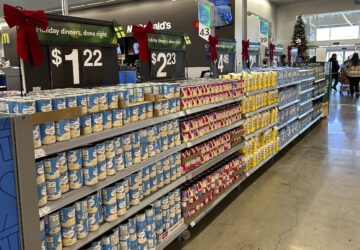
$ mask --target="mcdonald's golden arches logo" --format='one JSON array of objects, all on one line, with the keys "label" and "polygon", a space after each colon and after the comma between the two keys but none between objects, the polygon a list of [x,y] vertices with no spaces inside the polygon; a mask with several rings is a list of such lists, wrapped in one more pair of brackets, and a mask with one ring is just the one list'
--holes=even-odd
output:
[{"label": "mcdonald's golden arches logo", "polygon": [[2,44],[10,44],[10,42],[9,35],[7,33],[3,33],[1,37],[2,37]]}]

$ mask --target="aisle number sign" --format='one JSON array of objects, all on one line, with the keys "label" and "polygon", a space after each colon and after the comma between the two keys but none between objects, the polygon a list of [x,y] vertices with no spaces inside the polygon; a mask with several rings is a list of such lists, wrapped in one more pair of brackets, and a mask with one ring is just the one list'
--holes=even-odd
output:
[{"label": "aisle number sign", "polygon": [[198,11],[199,29],[199,36],[207,41],[209,40],[209,36],[211,33],[211,24],[210,20],[211,16],[211,11],[210,7],[204,4],[199,2],[198,5]]}]

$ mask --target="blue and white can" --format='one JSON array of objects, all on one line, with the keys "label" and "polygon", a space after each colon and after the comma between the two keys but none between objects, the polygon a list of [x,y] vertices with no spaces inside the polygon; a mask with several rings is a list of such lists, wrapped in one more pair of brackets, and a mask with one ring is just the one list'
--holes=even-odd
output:
[{"label": "blue and white can", "polygon": [[135,105],[137,106],[131,106],[130,109],[130,121],[133,122],[137,122],[139,119],[139,105]]},{"label": "blue and white can", "polygon": [[56,121],[55,124],[55,130],[56,140],[60,142],[70,140],[71,137],[70,132],[70,124],[69,120],[63,120],[61,121]]},{"label": "blue and white can", "polygon": [[38,161],[40,162],[36,162],[36,182],[37,184],[41,184],[45,182],[44,167],[43,161]]},{"label": "blue and white can", "polygon": [[38,148],[42,146],[41,142],[41,138],[40,125],[34,125],[33,128],[33,136],[34,148]]},{"label": "blue and white can", "polygon": [[45,242],[46,240],[46,246],[48,250],[58,250],[62,249],[62,238],[61,233],[60,231],[53,235],[48,235],[47,233],[46,237]]},{"label": "blue and white can", "polygon": [[130,134],[131,140],[132,149],[133,148],[139,148],[140,146],[140,133],[139,131],[135,131]]},{"label": "blue and white can", "polygon": [[174,97],[176,98],[180,97],[180,84],[178,83],[173,83],[174,89]]},{"label": "blue and white can", "polygon": [[125,106],[128,106],[129,104],[129,93],[127,89],[125,88],[123,88],[119,90],[118,94],[120,101],[122,101]]},{"label": "blue and white can", "polygon": [[146,224],[146,216],[144,211],[137,213],[136,216],[136,232],[137,234],[143,232],[145,232]]},{"label": "blue and white can", "polygon": [[60,209],[60,214],[61,226],[64,227],[69,227],[75,225],[76,221],[75,216],[75,205],[73,204],[68,206]]},{"label": "blue and white can", "polygon": [[169,209],[169,199],[168,195],[164,195],[166,196],[161,197],[161,204],[162,210],[166,210]]},{"label": "blue and white can", "polygon": [[182,99],[178,98],[176,99],[177,103],[176,107],[177,111],[180,111],[181,109],[181,100]]},{"label": "blue and white can", "polygon": [[144,83],[143,86],[144,90],[144,94],[153,94],[152,86],[150,84]]},{"label": "blue and white can", "polygon": [[163,172],[163,162],[165,161],[161,160],[159,161],[158,161],[154,164],[156,164],[156,174],[159,175],[157,174],[162,174]]},{"label": "blue and white can", "polygon": [[106,158],[114,158],[115,156],[115,147],[114,140],[112,139],[108,140],[105,141],[105,146]]},{"label": "blue and white can", "polygon": [[135,173],[129,176],[128,181],[129,179],[129,188],[130,190],[134,190],[138,188],[139,186],[139,181],[140,183],[139,178],[140,180],[139,175],[139,173],[137,173],[139,172]]},{"label": "blue and white can", "polygon": [[56,142],[55,129],[55,123],[53,122],[49,122],[51,123],[40,124],[40,128],[41,144],[43,145],[47,145],[52,144]]},{"label": "blue and white can", "polygon": [[161,137],[161,150],[162,152],[168,150],[169,148],[169,144],[168,137]]},{"label": "blue and white can", "polygon": [[137,236],[135,232],[134,234],[130,234],[130,249],[137,249]]},{"label": "blue and white can", "polygon": [[41,241],[45,240],[45,228],[44,219],[41,219],[40,222],[40,231]]},{"label": "blue and white can", "polygon": [[88,93],[87,96],[87,109],[88,113],[94,113],[99,112],[99,101],[98,94],[96,93]]},{"label": "blue and white can", "polygon": [[132,190],[132,189],[129,190],[129,194],[130,204],[132,206],[138,205],[140,202],[140,197],[139,188],[135,188],[135,189]]},{"label": "blue and white can", "polygon": [[104,112],[103,113],[103,127],[104,129],[108,129],[112,128],[113,124],[111,123],[113,122],[112,115],[112,111],[106,111]]},{"label": "blue and white can", "polygon": [[107,178],[107,167],[106,160],[102,161],[97,163],[98,174],[98,178],[99,180],[103,180]]},{"label": "blue and white can", "polygon": [[47,199],[46,186],[45,182],[41,184],[39,184],[37,185],[38,201],[38,203],[39,207],[43,206],[47,203]]},{"label": "blue and white can", "polygon": [[101,142],[101,143],[96,144],[97,160],[99,162],[105,161],[106,157],[105,151],[106,153],[105,146],[105,142]]},{"label": "blue and white can", "polygon": [[120,249],[131,249],[130,240],[130,235],[129,238],[125,240],[120,240],[119,245]]},{"label": "blue and white can", "polygon": [[171,170],[164,170],[164,183],[165,185],[170,184],[171,180]]},{"label": "blue and white can", "polygon": [[88,218],[87,200],[85,199],[80,201],[75,202],[75,211],[76,221],[79,221]]},{"label": "blue and white can", "polygon": [[77,169],[79,170],[70,170],[68,171],[70,188],[73,189],[78,189],[82,187],[83,185],[83,174],[82,169]]},{"label": "blue and white can", "polygon": [[66,104],[65,99],[64,97],[56,96],[55,96],[51,98],[52,104],[52,110],[61,110],[66,108]]},{"label": "blue and white can", "polygon": [[144,87],[140,84],[135,84],[134,92],[135,98],[135,102],[143,102],[144,100]]},{"label": "blue and white can", "polygon": [[132,104],[136,102],[135,93],[134,84],[127,84],[126,89],[127,87],[129,102],[129,104]]},{"label": "blue and white can", "polygon": [[92,122],[91,124],[93,133],[94,132],[98,132],[103,130],[103,113],[95,113],[91,115],[91,122]]},{"label": "blue and white can", "polygon": [[178,132],[174,134],[174,142],[175,146],[177,146],[181,145],[181,137],[179,132]]},{"label": "blue and white can", "polygon": [[169,135],[168,136],[168,147],[169,149],[174,147],[175,145],[175,135],[173,134]]},{"label": "blue and white can", "polygon": [[117,219],[117,204],[115,199],[115,203],[111,204],[107,204],[103,206],[104,208],[104,217],[105,221],[109,222],[113,221]]},{"label": "blue and white can", "polygon": [[148,151],[148,145],[146,144],[143,145],[142,144],[140,149],[141,153],[141,161],[143,161],[147,159],[148,159],[149,156]]},{"label": "blue and white can", "polygon": [[80,239],[87,237],[89,233],[88,217],[87,219],[77,220],[76,227],[77,234],[77,238]]},{"label": "blue and white can", "polygon": [[7,101],[6,102],[6,109],[7,113],[12,114],[19,114],[19,106],[18,101],[13,100],[9,100]]},{"label": "blue and white can", "polygon": [[111,239],[111,243],[113,247],[117,247],[117,246],[119,243],[119,229],[118,227],[114,227],[116,228],[112,229]]},{"label": "blue and white can", "polygon": [[171,206],[175,204],[175,192],[170,192],[168,193],[169,205]]},{"label": "blue and white can", "polygon": [[148,181],[150,178],[150,167],[145,167],[141,170],[142,172],[142,181]]},{"label": "blue and white can", "polygon": [[145,104],[146,106],[146,118],[148,119],[153,117],[153,113],[154,107],[153,109],[153,104],[152,102],[150,103]]},{"label": "blue and white can", "polygon": [[102,240],[96,240],[91,242],[91,246],[90,246],[89,250],[103,250],[103,247]]},{"label": "blue and white can", "polygon": [[130,235],[129,221],[127,221],[119,225],[119,233],[120,241],[126,240],[129,239]]},{"label": "blue and white can", "polygon": [[125,166],[127,168],[132,166],[133,164],[133,154],[132,150],[130,151],[126,151],[124,152]]},{"label": "blue and white can", "polygon": [[123,197],[119,199],[117,199],[117,215],[120,216],[125,215],[125,214],[127,210],[127,205],[125,193],[124,192],[124,197]]},{"label": "blue and white can", "polygon": [[114,186],[109,186],[111,187],[106,187],[102,189],[102,194],[103,204],[108,205],[108,204],[112,204],[116,203],[116,187]]},{"label": "blue and white can", "polygon": [[103,205],[99,205],[99,212],[98,210],[99,216],[99,223],[102,223],[104,220],[104,211],[103,213],[104,209],[103,211]]},{"label": "blue and white can", "polygon": [[126,134],[122,136],[122,139],[124,151],[131,151],[132,148],[132,144],[130,134]]},{"label": "blue and white can", "polygon": [[171,167],[170,172],[170,177],[171,181],[175,181],[177,178],[177,165],[175,165]]},{"label": "blue and white can", "polygon": [[124,150],[123,149],[124,145],[123,144],[123,137],[119,136],[120,137],[116,137],[114,140],[115,152],[115,154],[122,154]]},{"label": "blue and white can", "polygon": [[135,216],[130,218],[129,219],[129,230],[130,234],[132,234],[136,233],[136,221]]},{"label": "blue and white can", "polygon": [[97,211],[93,213],[91,213],[89,212],[88,216],[89,230],[90,232],[98,230],[100,225],[99,218],[99,212]]},{"label": "blue and white can", "polygon": [[152,90],[153,94],[159,96],[161,99],[162,97],[162,92],[161,87],[157,84],[153,84],[152,86]]},{"label": "blue and white can", "polygon": [[165,122],[166,123],[161,123],[160,126],[160,138],[167,137],[168,133],[167,135],[167,123]]},{"label": "blue and white can", "polygon": [[145,238],[145,243],[140,243],[138,242],[137,247],[138,250],[147,250],[147,244],[146,233],[145,232],[143,233],[139,234],[141,235],[137,235],[138,237],[138,241],[139,241],[139,236],[141,240],[142,242]]},{"label": "blue and white can", "polygon": [[164,115],[166,115],[170,113],[169,105],[170,101],[168,100],[163,100],[165,101],[161,101],[162,108],[163,114]]},{"label": "blue and white can", "polygon": [[80,118],[79,117],[75,118],[69,119],[70,125],[70,137],[72,138],[76,138],[80,136],[81,135],[80,126]]},{"label": "blue and white can", "polygon": [[83,135],[87,135],[92,133],[92,119],[91,115],[85,115],[80,117],[80,126],[81,134]]},{"label": "blue and white can", "polygon": [[158,102],[154,102],[154,109],[156,116],[161,116],[163,115],[163,111],[162,102],[160,101],[156,101]]},{"label": "blue and white can", "polygon": [[61,193],[63,194],[69,191],[70,189],[68,177],[68,172],[66,171],[67,172],[60,173],[60,185]]},{"label": "blue and white can", "polygon": [[147,181],[143,181],[142,185],[143,189],[143,196],[149,196],[151,192],[150,185],[150,180],[145,180]]},{"label": "blue and white can", "polygon": [[145,208],[146,222],[146,224],[150,224],[154,223],[154,217],[155,213],[153,207],[151,206],[149,206]]},{"label": "blue and white can", "polygon": [[44,218],[45,230],[46,234],[50,235],[54,235],[60,232],[60,227],[61,229],[60,222],[60,215],[59,211],[57,211],[55,212],[45,216]]},{"label": "blue and white can", "polygon": [[90,167],[85,167],[82,169],[83,171],[84,184],[87,186],[89,186],[94,185],[98,183],[98,172],[97,165]]},{"label": "blue and white can", "polygon": [[167,83],[169,84],[165,84],[163,85],[164,97],[165,99],[169,99],[174,98],[174,88],[173,84]]},{"label": "blue and white can", "polygon": [[115,159],[116,171],[121,171],[125,169],[125,164],[124,155],[122,154],[115,154]]},{"label": "blue and white can", "polygon": [[112,123],[113,127],[118,127],[123,126],[123,113],[121,109],[114,109],[116,110],[112,110]]},{"label": "blue and white can", "polygon": [[52,102],[50,98],[42,97],[40,97],[36,99],[35,104],[35,108],[37,113],[42,112],[47,112],[52,111]]},{"label": "blue and white can", "polygon": [[107,176],[111,176],[116,174],[116,168],[115,157],[108,159],[106,159]]},{"label": "blue and white can", "polygon": [[111,237],[111,236],[108,232],[106,235],[102,237],[102,250],[112,250]]},{"label": "blue and white can", "polygon": [[138,113],[139,119],[140,120],[145,120],[147,117],[146,104],[140,104],[142,105],[138,105],[139,109],[139,115]]},{"label": "blue and white can", "polygon": [[177,110],[177,106],[176,108],[177,103],[176,99],[173,99],[169,100],[169,109],[170,113],[175,113]]},{"label": "blue and white can", "polygon": [[155,135],[155,139],[158,140],[161,138],[161,124],[156,124],[155,127],[155,131],[154,129]]},{"label": "blue and white can", "polygon": [[142,129],[138,131],[140,139],[140,145],[147,144],[148,140],[148,129]]},{"label": "blue and white can", "polygon": [[167,135],[172,135],[174,132],[173,121],[168,121],[167,123],[166,121],[167,131]]},{"label": "blue and white can", "polygon": [[87,96],[82,94],[78,94],[76,95],[77,101],[78,106],[81,106],[82,110],[82,114],[84,114],[88,113],[87,106]]},{"label": "blue and white can", "polygon": [[151,142],[147,144],[147,147],[148,157],[151,157],[156,155],[156,148],[155,150],[156,146],[156,143],[155,142]]},{"label": "blue and white can", "polygon": [[77,241],[76,233],[76,229],[75,225],[74,225],[67,227],[63,227],[61,228],[62,236],[62,246],[65,247],[74,245]]},{"label": "blue and white can", "polygon": [[147,137],[146,142],[154,142],[156,138],[156,128],[154,125],[153,127],[149,127],[146,129],[146,133]]},{"label": "blue and white can", "polygon": [[77,101],[77,99],[75,95],[69,95],[65,97],[66,107],[67,108],[71,108],[76,107],[78,106]]},{"label": "blue and white can", "polygon": [[99,202],[98,193],[96,192],[88,196],[87,197],[86,199],[87,203],[87,207],[88,213],[94,213],[98,211],[99,209]]},{"label": "blue and white can", "polygon": [[60,175],[60,171],[59,166],[60,168],[59,157],[57,156],[49,158],[43,160],[44,166],[45,178],[46,180],[50,180],[58,178]]},{"label": "blue and white can", "polygon": [[96,166],[97,162],[97,150],[96,146],[88,146],[90,147],[85,147],[81,149],[82,157],[83,166],[85,167],[89,167]]},{"label": "blue and white can", "polygon": [[150,177],[150,191],[153,192],[157,191],[157,176],[153,176],[155,177]]},{"label": "blue and white can", "polygon": [[172,121],[173,123],[173,125],[172,125],[174,133],[176,133],[180,132],[180,128],[179,121],[180,120],[176,119]]},{"label": "blue and white can", "polygon": [[157,174],[157,188],[162,188],[164,185],[164,176],[161,172],[161,174]]},{"label": "blue and white can", "polygon": [[149,167],[149,176],[151,177],[155,177],[156,175],[156,164],[154,163],[150,165],[149,165],[148,169]]},{"label": "blue and white can", "polygon": [[181,154],[182,153],[178,152],[174,154],[175,158],[175,164],[177,165],[181,164]]},{"label": "blue and white can", "polygon": [[159,139],[155,141],[155,150],[156,154],[162,153],[161,152],[161,139]]},{"label": "blue and white can", "polygon": [[155,222],[156,234],[160,235],[164,232],[163,223],[162,216],[161,214],[159,215],[155,215]]},{"label": "blue and white can", "polygon": [[109,90],[107,93],[107,98],[109,109],[117,109],[119,106],[119,99],[117,91],[113,90]]},{"label": "blue and white can", "polygon": [[130,108],[128,107],[126,107],[122,109],[123,124],[125,125],[130,123],[131,121],[131,115]]},{"label": "blue and white can", "polygon": [[107,93],[105,91],[99,90],[97,92],[98,98],[99,112],[108,110],[109,106],[108,107],[108,102]]}]

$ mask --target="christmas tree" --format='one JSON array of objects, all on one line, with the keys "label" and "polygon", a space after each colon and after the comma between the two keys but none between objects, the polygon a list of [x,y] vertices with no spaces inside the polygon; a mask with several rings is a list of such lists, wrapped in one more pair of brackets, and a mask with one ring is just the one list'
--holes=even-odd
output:
[{"label": "christmas tree", "polygon": [[301,15],[300,14],[297,18],[296,25],[295,23],[294,30],[292,40],[292,45],[298,48],[298,56],[304,61],[308,59],[307,49],[308,49],[307,45],[307,41],[305,31],[305,25],[304,23]]}]

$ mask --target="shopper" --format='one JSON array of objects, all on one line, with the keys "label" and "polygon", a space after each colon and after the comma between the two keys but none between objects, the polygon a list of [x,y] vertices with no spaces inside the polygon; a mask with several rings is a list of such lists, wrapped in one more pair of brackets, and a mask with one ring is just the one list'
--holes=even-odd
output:
[{"label": "shopper", "polygon": [[360,61],[358,53],[354,53],[350,61],[344,66],[346,74],[349,79],[350,85],[350,92],[352,97],[354,95],[354,91],[355,89],[356,97],[359,97],[359,91],[360,71]]},{"label": "shopper", "polygon": [[335,54],[333,54],[329,60],[332,64],[332,79],[335,79],[335,82],[333,86],[332,87],[335,91],[336,89],[336,87],[339,81],[339,68],[340,70],[339,64],[337,60],[337,55]]}]

